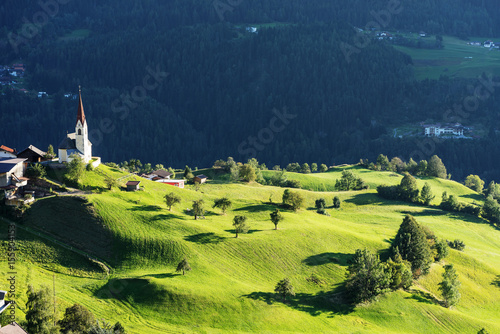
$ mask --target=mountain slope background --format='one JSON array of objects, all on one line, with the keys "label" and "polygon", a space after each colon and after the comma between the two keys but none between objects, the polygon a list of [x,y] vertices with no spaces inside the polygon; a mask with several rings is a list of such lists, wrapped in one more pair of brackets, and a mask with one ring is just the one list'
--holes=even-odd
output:
[{"label": "mountain slope background", "polygon": [[[413,59],[386,43],[373,41],[346,59],[344,44],[355,45],[356,35],[353,26],[363,27],[389,6],[385,1],[353,1],[347,6],[342,1],[319,1],[312,4],[299,1],[258,1],[233,3],[221,18],[214,5],[226,2],[194,1],[109,1],[59,4],[45,24],[15,50],[9,42],[13,33],[22,36],[25,23],[44,9],[34,1],[7,1],[2,4],[0,59],[5,64],[21,60],[27,64],[26,89],[49,92],[50,98],[40,99],[5,88],[0,99],[0,121],[5,129],[0,135],[0,142],[22,149],[31,143],[44,149],[49,144],[57,146],[66,131],[72,131],[76,109],[74,101],[64,97],[65,92],[75,93],[79,84],[83,86],[84,103],[95,154],[109,161],[120,161],[138,157],[141,161],[181,167],[188,162],[195,166],[205,166],[220,158],[232,156],[241,161],[254,156],[269,165],[284,164],[292,161],[328,163],[356,161],[362,156],[374,161],[379,152],[404,158],[427,159],[435,153],[441,157],[457,181],[472,172],[487,180],[500,179],[500,173],[496,170],[498,152],[497,135],[499,90],[494,88],[491,95],[470,112],[454,114],[451,120],[447,111],[462,103],[479,83],[477,79],[444,76],[436,80],[416,80]],[[405,2],[400,13],[391,16],[387,28],[460,36],[486,36],[493,38],[499,35],[498,8],[493,1],[462,1],[457,2],[437,1]],[[477,140],[432,142],[413,137],[394,138],[393,128],[407,123],[416,124],[426,121],[455,121],[484,128],[484,136]],[[293,115],[278,131],[269,131],[277,112],[282,113]],[[247,26],[258,26],[258,33],[247,32]],[[150,77],[156,72],[158,84]]]}]

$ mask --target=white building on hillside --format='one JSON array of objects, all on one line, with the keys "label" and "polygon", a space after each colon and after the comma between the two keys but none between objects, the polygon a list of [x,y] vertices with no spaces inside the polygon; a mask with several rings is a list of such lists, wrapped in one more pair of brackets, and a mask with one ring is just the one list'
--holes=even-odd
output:
[{"label": "white building on hillside", "polygon": [[464,134],[464,128],[460,125],[456,124],[458,125],[449,126],[433,125],[425,126],[425,135],[428,136],[439,136],[444,135],[463,136]]}]

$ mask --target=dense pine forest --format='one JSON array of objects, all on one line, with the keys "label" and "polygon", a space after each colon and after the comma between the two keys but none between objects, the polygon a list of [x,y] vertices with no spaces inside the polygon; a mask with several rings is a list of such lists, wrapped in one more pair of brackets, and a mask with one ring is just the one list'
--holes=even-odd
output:
[{"label": "dense pine forest", "polygon": [[[76,115],[76,101],[63,95],[76,92],[81,85],[94,153],[107,161],[121,161],[133,158],[174,167],[207,166],[217,159],[232,156],[239,160],[255,157],[270,166],[295,161],[328,163],[357,162],[361,156],[374,161],[379,153],[403,158],[428,159],[436,153],[442,158],[455,180],[461,180],[472,172],[487,180],[500,179],[500,172],[496,171],[500,146],[496,139],[498,130],[500,89],[493,87],[489,96],[478,101],[477,107],[462,112],[453,107],[476,94],[474,88],[482,81],[500,82],[485,72],[481,80],[442,76],[437,80],[416,80],[413,59],[385,42],[373,40],[347,57],[345,44],[354,45],[358,35],[353,27],[366,27],[369,22],[378,19],[388,29],[451,35],[465,39],[477,36],[500,37],[500,8],[496,2],[484,0],[436,1],[354,1],[348,2],[319,0],[312,3],[297,0],[213,1],[131,1],[55,1],[6,0],[0,6],[0,65],[21,61],[26,64],[25,88],[31,91],[46,91],[50,97],[40,98],[4,87],[0,99],[0,143],[21,149],[31,144],[43,149],[52,143],[56,148],[66,131],[72,132]],[[432,140],[416,137],[395,138],[391,130],[401,124],[449,121],[467,125],[481,123],[485,128],[485,136],[471,140]],[[28,27],[34,28],[26,38]],[[246,28],[256,26],[257,32]]]}]

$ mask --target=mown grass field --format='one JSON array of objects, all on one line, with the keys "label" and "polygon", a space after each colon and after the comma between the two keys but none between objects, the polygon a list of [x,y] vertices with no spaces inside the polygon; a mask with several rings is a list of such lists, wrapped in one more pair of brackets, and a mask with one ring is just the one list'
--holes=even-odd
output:
[{"label": "mown grass field", "polygon": [[[398,184],[401,177],[387,172],[375,172],[347,166],[370,184],[370,191],[344,192],[298,190],[306,199],[306,207],[297,213],[286,211],[277,231],[268,216],[275,209],[268,199],[279,202],[284,189],[256,184],[226,184],[219,182],[205,184],[197,192],[190,186],[182,189],[143,180],[144,191],[132,193],[117,189],[103,190],[103,175],[89,172],[82,182],[88,187],[94,187],[96,193],[87,196],[88,202],[63,197],[43,200],[35,204],[22,224],[41,229],[106,258],[114,270],[107,278],[87,259],[22,233],[17,236],[20,247],[17,261],[19,304],[18,318],[22,320],[27,283],[52,285],[53,274],[55,278],[59,313],[76,301],[87,307],[99,317],[114,323],[119,320],[132,333],[300,333],[475,333],[484,326],[491,333],[500,332],[500,231],[480,218],[443,212],[439,209],[381,200],[374,190],[378,184]],[[434,264],[430,274],[416,282],[410,291],[399,291],[383,295],[378,302],[354,307],[345,303],[341,292],[348,260],[357,248],[366,248],[384,255],[404,216],[409,213],[433,230],[439,238],[464,240],[466,247],[464,253],[452,250],[445,262],[454,264],[462,283],[462,298],[458,306],[452,309],[443,308],[436,300],[441,298],[437,285],[441,278],[442,264]],[[444,189],[464,201],[482,201],[478,194],[453,181],[429,179],[418,181],[420,186],[429,181],[438,199]],[[287,177],[299,179],[303,186],[329,191],[341,173],[341,168],[322,174],[301,174],[287,173]],[[273,292],[276,283],[285,276],[291,279],[297,295],[284,304]],[[317,214],[313,208],[315,199],[324,197],[330,206],[335,195],[343,200],[340,210],[329,208],[330,217]],[[235,239],[231,219],[239,213],[247,216],[251,230]],[[195,199],[204,199],[207,212],[204,219],[196,220],[185,211]],[[211,207],[213,200],[223,196],[231,197],[233,206],[226,215]],[[175,192],[183,201],[169,212],[162,198],[168,192]],[[184,276],[175,272],[175,266],[183,257],[187,258],[193,270]],[[101,166],[102,170],[116,177],[127,174]],[[321,279],[320,285],[307,280],[313,274]],[[44,254],[52,254],[49,261],[43,260]],[[7,276],[7,268],[2,265],[2,275]],[[7,228],[3,225],[3,238]]]},{"label": "mown grass field", "polygon": [[[482,46],[477,46],[467,45],[467,41],[461,40],[457,38],[449,36],[443,36],[444,49],[422,49],[399,46],[395,46],[396,49],[408,54],[412,57],[415,67],[415,72],[417,79],[437,79],[442,75],[453,77],[477,78],[483,73],[494,75],[500,75],[500,50],[496,49],[491,50]],[[478,41],[482,43],[490,38],[486,37],[478,37],[476,38],[470,38],[470,41]],[[434,36],[426,38],[434,40]]]}]

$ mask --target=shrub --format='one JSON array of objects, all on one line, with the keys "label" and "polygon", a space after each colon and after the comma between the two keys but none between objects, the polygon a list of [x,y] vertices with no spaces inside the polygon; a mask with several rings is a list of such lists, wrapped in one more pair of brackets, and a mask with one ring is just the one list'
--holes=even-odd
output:
[{"label": "shrub", "polygon": [[455,249],[459,251],[464,251],[465,247],[465,243],[462,241],[458,239],[453,240],[455,241],[447,241],[449,247]]}]

